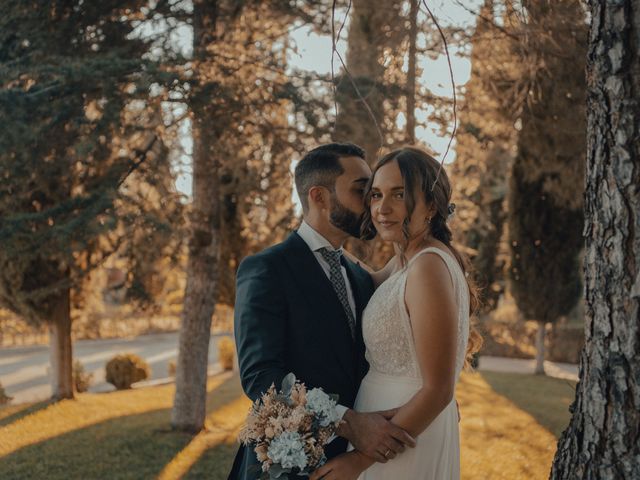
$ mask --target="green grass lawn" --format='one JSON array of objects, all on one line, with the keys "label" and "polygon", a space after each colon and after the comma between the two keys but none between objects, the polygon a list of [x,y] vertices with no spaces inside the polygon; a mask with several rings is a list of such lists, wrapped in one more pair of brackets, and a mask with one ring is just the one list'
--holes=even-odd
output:
[{"label": "green grass lawn", "polygon": [[[175,386],[169,385],[102,394],[82,394],[72,401],[9,406],[0,409],[0,479],[175,479],[226,479],[237,445],[235,438],[250,404],[242,394],[237,376],[223,373],[209,380],[207,430],[195,436],[169,431],[170,410]],[[461,430],[463,479],[524,479],[547,478],[557,436],[569,421],[568,404],[573,399],[572,384],[551,378],[522,375],[483,372],[463,374],[457,393],[462,415]]]}]

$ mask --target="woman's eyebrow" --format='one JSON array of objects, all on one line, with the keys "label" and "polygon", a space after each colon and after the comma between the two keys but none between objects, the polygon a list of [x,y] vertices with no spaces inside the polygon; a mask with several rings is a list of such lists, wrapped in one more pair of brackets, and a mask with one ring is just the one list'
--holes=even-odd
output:
[{"label": "woman's eyebrow", "polygon": [[[404,186],[394,186],[396,187],[392,187],[388,190],[393,191],[404,190]],[[371,190],[380,190],[380,187],[374,186],[373,187],[372,185]]]}]

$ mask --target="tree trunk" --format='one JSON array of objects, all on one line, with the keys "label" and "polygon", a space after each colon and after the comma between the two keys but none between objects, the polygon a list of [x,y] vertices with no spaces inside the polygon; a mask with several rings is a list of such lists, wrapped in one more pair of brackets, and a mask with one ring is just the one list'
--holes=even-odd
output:
[{"label": "tree trunk", "polygon": [[538,329],[536,335],[536,361],[534,373],[537,375],[545,375],[544,365],[545,351],[545,344],[546,322],[538,322]]},{"label": "tree trunk", "polygon": [[[209,89],[203,87],[201,95],[195,91],[192,104],[194,149],[193,158],[193,194],[187,281],[180,333],[178,359],[176,367],[176,389],[171,423],[174,429],[198,433],[203,427],[206,414],[206,391],[210,329],[216,301],[216,296],[219,218],[218,179],[219,166],[214,153],[216,138],[213,128],[215,121],[211,121],[212,111],[207,97]],[[216,2],[212,1],[194,2],[194,56],[197,62],[206,59],[206,46],[214,39],[216,23]]]},{"label": "tree trunk", "polygon": [[360,146],[366,151],[368,164],[375,164],[382,142],[378,130],[384,134],[384,101],[389,92],[384,92],[384,80],[385,68],[383,64],[383,57],[386,49],[393,49],[395,24],[401,21],[401,2],[397,0],[386,2],[384,8],[369,0],[353,0],[351,23],[349,27],[346,61],[347,67],[360,93],[371,110],[367,109],[347,75],[342,75],[337,86],[337,98],[339,110],[334,133],[335,140],[352,142]]},{"label": "tree trunk", "polygon": [[70,293],[68,288],[62,291],[52,311],[49,327],[50,355],[50,376],[51,382],[52,400],[70,399],[74,398],[74,392],[72,376],[72,351],[71,328],[70,301]]},{"label": "tree trunk", "polygon": [[588,146],[585,203],[587,249],[585,259],[586,343],[581,356],[580,377],[575,401],[571,408],[573,415],[569,426],[560,439],[551,474],[551,479],[637,479],[640,471],[640,355],[640,234],[640,106],[638,100],[640,89],[640,2],[636,0],[605,1],[591,0],[591,28],[588,58]]},{"label": "tree trunk", "polygon": [[414,144],[415,140],[416,118],[415,114],[416,104],[416,79],[417,69],[416,65],[417,55],[417,19],[419,7],[418,0],[411,0],[410,11],[410,21],[409,44],[407,81],[406,110],[407,119],[406,128],[406,135],[405,139],[408,144]]}]

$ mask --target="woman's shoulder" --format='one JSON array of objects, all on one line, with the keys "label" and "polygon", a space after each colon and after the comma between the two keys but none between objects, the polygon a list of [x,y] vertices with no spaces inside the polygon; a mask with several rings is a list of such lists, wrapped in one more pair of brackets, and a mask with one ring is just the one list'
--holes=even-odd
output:
[{"label": "woman's shoulder", "polygon": [[407,284],[416,282],[421,285],[426,286],[444,282],[448,285],[453,286],[453,273],[451,267],[451,260],[456,261],[452,254],[447,247],[434,246],[430,246],[418,252],[410,259],[407,265]]}]

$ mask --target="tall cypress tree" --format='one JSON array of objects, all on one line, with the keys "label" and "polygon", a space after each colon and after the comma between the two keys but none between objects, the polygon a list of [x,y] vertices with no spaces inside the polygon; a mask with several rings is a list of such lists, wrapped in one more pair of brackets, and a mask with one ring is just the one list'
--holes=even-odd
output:
[{"label": "tall cypress tree", "polygon": [[[513,39],[506,33],[495,28],[494,0],[486,0],[477,18],[476,28],[471,38],[471,77],[465,86],[464,98],[459,112],[460,128],[456,140],[456,158],[451,170],[455,192],[454,200],[457,205],[456,216],[456,226],[461,242],[468,248],[482,296],[482,309],[488,311],[494,309],[505,288],[504,266],[497,258],[507,216],[506,198],[508,189],[507,178],[511,168],[517,133],[513,126],[516,114],[507,100],[519,74],[515,56],[512,50]],[[505,28],[511,28],[509,19],[505,17]]]},{"label": "tall cypress tree", "polygon": [[511,252],[511,288],[518,307],[526,318],[538,321],[536,373],[543,373],[545,325],[569,313],[578,301],[582,290],[579,256],[583,246],[582,232],[583,218],[582,204],[583,178],[586,150],[586,114],[584,105],[586,93],[585,67],[587,26],[583,7],[578,0],[564,0],[556,2],[524,2],[528,15],[523,30],[525,61],[534,75],[529,81],[530,100],[524,105],[521,117],[522,126],[517,145],[518,150],[511,177],[509,221]]}]

